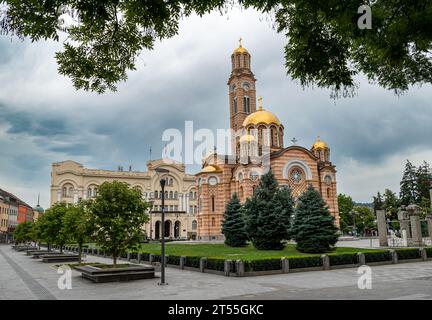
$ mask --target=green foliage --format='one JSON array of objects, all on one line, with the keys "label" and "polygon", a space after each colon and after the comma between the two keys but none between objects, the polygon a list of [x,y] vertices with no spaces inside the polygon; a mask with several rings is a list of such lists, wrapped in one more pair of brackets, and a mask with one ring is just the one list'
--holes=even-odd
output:
[{"label": "green foliage", "polygon": [[289,188],[284,187],[279,188],[277,181],[271,171],[262,176],[259,185],[256,189],[252,197],[246,200],[244,207],[246,226],[246,230],[248,237],[252,242],[255,248],[262,250],[278,250],[283,249],[284,245],[281,241],[289,239],[290,220],[293,213],[293,200]]},{"label": "green foliage", "polygon": [[38,240],[45,242],[50,245],[54,244],[60,246],[60,251],[62,251],[63,247],[69,240],[71,235],[63,228],[63,219],[68,209],[68,205],[64,202],[60,202],[55,204],[50,208],[46,210],[42,217],[37,220],[36,225],[37,231],[36,231]]},{"label": "green foliage", "polygon": [[397,249],[395,250],[397,254],[399,260],[417,259],[421,258],[421,253],[419,249],[417,248],[409,248],[405,249]]},{"label": "green foliage", "polygon": [[397,220],[397,215],[398,209],[400,206],[400,201],[397,197],[395,193],[388,189],[385,189],[384,195],[384,199],[383,208],[386,212],[386,216],[391,220]]},{"label": "green foliage", "polygon": [[148,218],[146,211],[150,205],[143,200],[141,194],[138,190],[129,187],[126,183],[114,181],[112,182],[104,182],[99,189],[98,195],[91,204],[92,218],[91,222],[95,228],[95,238],[98,245],[107,253],[113,256],[113,263],[116,264],[118,255],[127,250],[137,249],[142,238],[142,229]]},{"label": "green foliage", "polygon": [[167,263],[167,264],[178,265],[180,265],[180,256],[174,256],[168,255],[167,257],[166,255]]},{"label": "green foliage", "polygon": [[366,263],[375,262],[389,261],[392,260],[392,256],[390,252],[388,251],[380,251],[378,250],[374,252],[366,252],[364,253],[365,257],[365,261]]},{"label": "green foliage", "polygon": [[94,225],[91,221],[92,216],[89,209],[91,202],[85,201],[81,201],[76,204],[72,204],[68,205],[66,212],[63,218],[62,225],[63,223],[62,229],[64,233],[70,235],[69,239],[76,242],[78,246],[79,262],[81,262],[82,250],[84,242],[89,240],[93,234],[95,230]]},{"label": "green foliage", "polygon": [[199,268],[200,266],[200,261],[201,257],[199,256],[186,256],[185,262],[185,266],[190,267]]},{"label": "green foliage", "polygon": [[308,256],[304,257],[289,257],[289,265],[290,269],[297,269],[304,268],[319,267],[323,265],[322,260],[320,256]]},{"label": "green foliage", "polygon": [[338,238],[336,226],[334,224],[334,217],[331,216],[324,201],[321,197],[320,193],[314,189],[310,184],[306,191],[299,197],[294,222],[291,231],[291,233],[297,244],[296,249],[302,252],[315,253],[324,253],[332,250]]},{"label": "green foliage", "polygon": [[220,259],[208,258],[206,264],[206,269],[214,270],[219,271],[224,271],[224,259]]},{"label": "green foliage", "polygon": [[425,248],[426,252],[428,258],[432,258],[432,247],[429,247]]},{"label": "green foliage", "polygon": [[367,231],[375,230],[376,228],[375,217],[371,210],[367,207],[363,206],[356,206],[353,210],[355,223],[355,227],[357,232],[364,235]]},{"label": "green foliage", "polygon": [[258,260],[246,261],[244,262],[245,272],[260,271],[277,270],[281,270],[281,259],[264,259],[262,260]]},{"label": "green foliage", "polygon": [[408,159],[407,161],[401,182],[400,183],[400,198],[401,204],[406,206],[412,204],[416,204],[418,197],[418,189],[417,180],[416,169]]},{"label": "green foliage", "polygon": [[246,233],[244,217],[241,204],[235,192],[232,197],[226,206],[224,217],[222,224],[222,233],[225,237],[225,243],[229,246],[235,247],[246,246],[248,238]]},{"label": "green foliage", "polygon": [[344,254],[329,254],[330,265],[340,265],[357,264],[358,262],[358,257],[357,253],[348,253]]},{"label": "green foliage", "polygon": [[18,225],[15,230],[13,236],[16,244],[22,243],[25,243],[34,240],[33,233],[33,223],[28,221],[18,224]]},{"label": "green foliage", "polygon": [[353,218],[351,212],[353,209],[355,204],[351,197],[347,195],[343,194],[339,194],[338,197],[338,202],[340,221],[340,228],[343,233],[348,233],[353,225]]},{"label": "green foliage", "polygon": [[[64,43],[64,50],[56,54],[60,73],[71,78],[76,88],[101,92],[116,89],[116,82],[127,80],[127,71],[135,69],[136,59],[142,50],[152,50],[155,41],[170,38],[178,34],[180,21],[192,14],[202,15],[217,10],[223,14],[232,6],[239,4],[246,8],[253,8],[266,15],[275,15],[275,30],[286,35],[288,43],[285,47],[285,65],[290,76],[304,86],[313,85],[332,89],[336,96],[352,94],[357,85],[354,78],[362,73],[371,81],[398,93],[406,90],[413,85],[432,82],[432,65],[430,54],[432,37],[429,31],[432,23],[432,3],[428,1],[391,1],[385,0],[369,1],[373,15],[372,29],[361,30],[357,24],[359,6],[365,3],[357,0],[337,1],[296,0],[277,1],[271,0],[208,0],[132,1],[128,0],[104,1],[59,0],[55,1],[27,1],[5,0],[6,7],[0,9],[0,34],[14,34],[21,38],[28,37],[31,41],[48,40],[60,41],[60,34],[64,33],[67,37]],[[66,24],[62,21],[64,13],[73,18],[76,23]]]},{"label": "green foliage", "polygon": [[373,200],[373,204],[374,212],[376,213],[377,210],[381,210],[384,209],[383,200],[381,195],[380,192],[377,192],[377,196],[375,197],[374,195]]}]

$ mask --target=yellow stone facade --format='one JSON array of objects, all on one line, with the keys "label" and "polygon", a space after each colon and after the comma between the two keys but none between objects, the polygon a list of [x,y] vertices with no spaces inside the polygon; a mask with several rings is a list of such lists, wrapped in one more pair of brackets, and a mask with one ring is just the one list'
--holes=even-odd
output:
[{"label": "yellow stone facade", "polygon": [[115,180],[128,183],[132,187],[140,189],[144,199],[152,203],[152,207],[149,212],[150,220],[145,227],[146,235],[152,239],[161,239],[161,196],[160,179],[154,169],[163,168],[169,171],[165,188],[165,215],[166,237],[176,239],[195,239],[197,232],[197,192],[194,176],[186,174],[184,165],[177,163],[168,163],[162,160],[149,161],[145,172],[134,171],[87,169],[82,164],[68,160],[52,164],[51,181],[51,205],[62,200],[68,203],[75,203],[82,199],[88,199],[96,196],[98,188],[103,182]]},{"label": "yellow stone facade", "polygon": [[319,191],[328,206],[330,212],[335,218],[335,224],[339,227],[339,213],[337,200],[336,177],[336,169],[330,160],[330,149],[327,144],[318,137],[310,149],[294,144],[285,148],[283,139],[284,133],[284,127],[275,115],[263,107],[261,97],[257,109],[256,96],[255,76],[251,70],[251,54],[241,45],[231,54],[232,71],[228,81],[229,92],[230,126],[236,134],[232,139],[232,155],[219,155],[215,152],[203,159],[202,171],[196,174],[199,199],[198,212],[198,240],[222,240],[221,227],[225,206],[235,191],[242,202],[252,195],[254,188],[259,184],[259,178],[265,171],[266,167],[271,169],[280,185],[289,186],[296,200],[306,189],[309,184]]}]

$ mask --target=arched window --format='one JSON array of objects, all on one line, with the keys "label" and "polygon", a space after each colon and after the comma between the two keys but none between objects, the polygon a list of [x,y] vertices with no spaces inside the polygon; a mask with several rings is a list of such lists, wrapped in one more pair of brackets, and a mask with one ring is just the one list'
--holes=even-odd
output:
[{"label": "arched window", "polygon": [[93,197],[96,197],[98,193],[98,189],[96,186],[93,190]]},{"label": "arched window", "polygon": [[238,113],[237,112],[237,98],[234,98],[233,103],[234,114]]},{"label": "arched window", "polygon": [[165,191],[165,196],[164,194],[166,200],[167,198],[168,200],[168,191]]},{"label": "arched window", "polygon": [[215,227],[216,226],[216,222],[214,217],[212,217],[211,221],[212,227]]},{"label": "arched window", "polygon": [[67,196],[67,188],[65,187],[63,187],[62,192],[62,196],[65,197]]},{"label": "arched window", "polygon": [[174,193],[174,199],[178,199],[178,193],[176,190]]},{"label": "arched window", "polygon": [[331,189],[329,188],[327,188],[327,197],[330,198],[331,196]]},{"label": "arched window", "polygon": [[194,192],[190,191],[189,196],[189,197],[192,201],[193,197],[193,193]]},{"label": "arched window", "polygon": [[91,198],[92,196],[92,190],[93,189],[89,188],[87,190],[87,198]]},{"label": "arched window", "polygon": [[173,195],[173,191],[170,191],[169,194],[169,199],[173,199],[174,198]]},{"label": "arched window", "polygon": [[243,99],[244,112],[249,113],[250,113],[250,98],[246,96],[244,96]]},{"label": "arched window", "polygon": [[198,221],[194,220],[192,222],[192,230],[196,230],[197,228],[197,222]]},{"label": "arched window", "polygon": [[194,192],[194,196],[193,199],[196,200],[197,198],[197,192]]}]

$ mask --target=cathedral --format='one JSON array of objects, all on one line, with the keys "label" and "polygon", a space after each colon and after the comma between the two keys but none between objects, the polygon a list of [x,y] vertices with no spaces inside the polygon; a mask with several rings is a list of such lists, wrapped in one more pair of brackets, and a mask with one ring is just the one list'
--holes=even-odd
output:
[{"label": "cathedral", "polygon": [[235,49],[231,56],[232,71],[228,80],[230,121],[230,127],[236,134],[232,136],[232,151],[230,155],[219,155],[216,151],[206,156],[203,160],[202,170],[196,174],[196,180],[198,192],[198,240],[223,240],[221,229],[225,207],[234,192],[238,195],[241,202],[252,196],[262,174],[270,168],[281,186],[289,186],[295,199],[299,197],[306,189],[309,184],[318,190],[326,203],[331,214],[335,219],[335,224],[339,227],[339,217],[336,184],[336,170],[330,159],[330,147],[318,137],[310,149],[296,145],[294,140],[291,146],[284,147],[284,127],[276,115],[265,109],[259,97],[257,108],[256,87],[256,79],[251,69],[251,56],[240,41],[239,47]]}]

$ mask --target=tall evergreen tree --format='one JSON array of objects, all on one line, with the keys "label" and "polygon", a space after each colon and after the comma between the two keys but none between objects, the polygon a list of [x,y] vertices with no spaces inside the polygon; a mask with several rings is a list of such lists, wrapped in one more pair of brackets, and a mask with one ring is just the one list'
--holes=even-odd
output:
[{"label": "tall evergreen tree", "polygon": [[408,159],[407,161],[403,175],[402,180],[400,183],[400,201],[402,205],[408,205],[417,203],[418,197],[417,175],[416,171],[416,167],[412,165],[412,164]]},{"label": "tall evergreen tree", "polygon": [[261,177],[260,184],[255,190],[254,195],[246,201],[244,208],[246,223],[246,231],[255,248],[263,250],[278,249],[283,249],[283,240],[288,240],[289,236],[290,220],[293,213],[293,202],[289,188],[279,188],[278,184],[272,172],[270,171]]},{"label": "tall evergreen tree", "polygon": [[384,196],[383,208],[386,212],[387,216],[392,220],[397,220],[397,215],[398,209],[400,205],[400,200],[397,198],[396,193],[393,192],[389,189],[385,189]]},{"label": "tall evergreen tree", "polygon": [[299,198],[291,233],[297,244],[297,250],[310,253],[324,253],[332,250],[338,238],[338,230],[334,223],[334,217],[331,216],[327,207],[319,192],[310,185],[307,189]]},{"label": "tall evergreen tree", "polygon": [[226,206],[223,223],[222,224],[222,232],[225,237],[225,243],[229,246],[236,247],[245,246],[248,240],[245,228],[245,224],[244,217],[241,204],[235,192],[232,197]]}]

